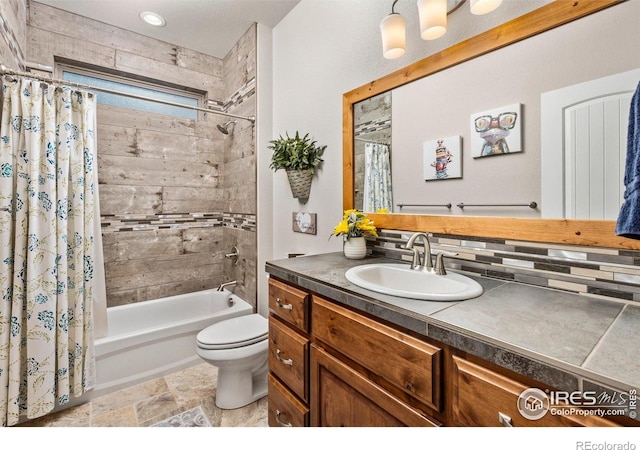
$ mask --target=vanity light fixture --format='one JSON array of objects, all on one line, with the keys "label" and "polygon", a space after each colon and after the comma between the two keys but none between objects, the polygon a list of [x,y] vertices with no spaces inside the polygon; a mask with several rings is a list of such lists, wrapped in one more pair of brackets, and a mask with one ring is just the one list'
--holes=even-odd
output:
[{"label": "vanity light fixture", "polygon": [[470,10],[472,14],[477,15],[481,15],[489,13],[495,10],[501,5],[503,0],[470,0]]},{"label": "vanity light fixture", "polygon": [[163,17],[156,13],[148,11],[143,11],[145,12],[141,12],[139,16],[141,20],[150,25],[158,27],[163,27],[167,24]]},{"label": "vanity light fixture", "polygon": [[425,40],[433,40],[439,38],[445,34],[447,30],[447,0],[418,0],[417,3],[418,8],[421,38]]},{"label": "vanity light fixture", "polygon": [[[421,38],[425,40],[437,39],[445,34],[448,26],[448,15],[456,11],[466,0],[417,0]],[[398,0],[393,0],[391,13],[383,19],[380,25],[383,47],[383,56],[387,59],[393,59],[404,55],[406,48],[406,25],[404,17],[395,12],[395,6]],[[470,0],[470,10],[472,14],[479,15],[488,13],[499,7],[503,0]]]},{"label": "vanity light fixture", "polygon": [[394,8],[398,0],[394,0],[392,6],[392,12],[382,20],[380,26],[382,38],[383,50],[383,56],[387,59],[394,59],[402,56],[405,52],[405,43],[406,27],[405,20],[403,16],[395,12]]}]

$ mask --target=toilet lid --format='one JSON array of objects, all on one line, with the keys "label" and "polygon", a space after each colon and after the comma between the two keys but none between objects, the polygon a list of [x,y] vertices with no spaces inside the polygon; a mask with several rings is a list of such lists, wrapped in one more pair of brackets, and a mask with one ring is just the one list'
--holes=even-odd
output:
[{"label": "toilet lid", "polygon": [[197,336],[197,342],[199,347],[205,349],[225,349],[246,346],[266,339],[268,335],[268,320],[257,313],[224,320],[212,325],[199,332]]}]

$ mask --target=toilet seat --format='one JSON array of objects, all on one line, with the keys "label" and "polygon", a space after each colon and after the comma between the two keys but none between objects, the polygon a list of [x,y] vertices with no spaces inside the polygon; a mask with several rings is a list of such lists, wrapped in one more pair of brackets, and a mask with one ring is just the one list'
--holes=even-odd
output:
[{"label": "toilet seat", "polygon": [[210,350],[229,349],[247,346],[267,339],[268,333],[268,321],[262,316],[258,314],[250,314],[221,321],[206,328],[199,332],[197,336],[197,345],[202,349]]}]

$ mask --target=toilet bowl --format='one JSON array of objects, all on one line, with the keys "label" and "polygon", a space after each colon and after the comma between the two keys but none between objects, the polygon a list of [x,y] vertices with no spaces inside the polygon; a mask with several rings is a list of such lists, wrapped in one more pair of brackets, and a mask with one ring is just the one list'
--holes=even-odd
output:
[{"label": "toilet bowl", "polygon": [[250,314],[221,321],[200,331],[197,336],[197,354],[205,361],[218,368],[216,396],[216,406],[222,409],[236,409],[247,405],[267,395],[268,349],[268,320],[259,314]]}]

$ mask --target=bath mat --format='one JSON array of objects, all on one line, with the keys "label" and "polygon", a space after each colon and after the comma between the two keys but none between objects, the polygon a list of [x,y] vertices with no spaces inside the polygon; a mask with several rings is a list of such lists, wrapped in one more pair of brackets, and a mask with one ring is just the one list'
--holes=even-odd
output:
[{"label": "bath mat", "polygon": [[196,407],[171,417],[151,426],[153,427],[210,427],[212,426],[201,406]]}]

